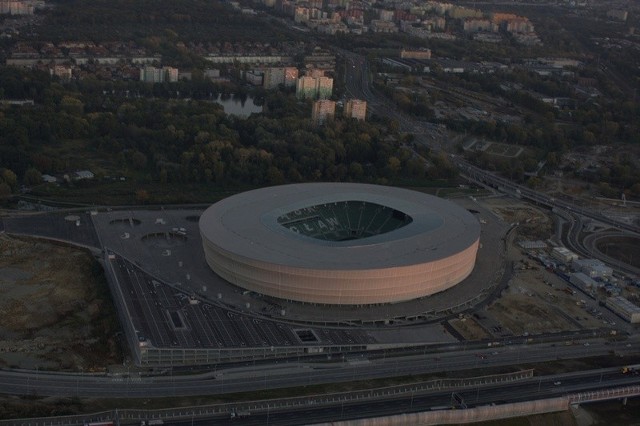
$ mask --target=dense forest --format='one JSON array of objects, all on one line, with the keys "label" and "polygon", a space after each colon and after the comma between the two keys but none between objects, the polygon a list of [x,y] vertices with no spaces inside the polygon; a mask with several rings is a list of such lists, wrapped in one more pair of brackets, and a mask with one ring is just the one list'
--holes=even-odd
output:
[{"label": "dense forest", "polygon": [[[254,186],[306,181],[360,181],[386,184],[397,179],[452,178],[456,173],[446,161],[431,161],[417,153],[384,121],[366,122],[338,118],[319,128],[313,126],[310,117],[310,103],[297,101],[293,93],[277,92],[262,93],[266,113],[242,119],[225,114],[221,106],[205,99],[174,99],[166,97],[127,97],[121,87],[116,90],[111,82],[86,81],[77,86],[64,87],[45,74],[14,69],[0,70],[0,90],[9,97],[35,99],[35,105],[11,106],[0,111],[0,162],[9,177],[4,179],[4,191],[15,192],[19,183],[34,184],[41,174],[59,175],[82,169],[91,169],[98,178],[123,175],[138,182],[215,184],[220,187]],[[141,91],[154,89],[142,83],[130,82],[123,86]],[[206,83],[195,81],[190,88],[194,93]],[[155,95],[168,94],[159,83],[155,89]],[[208,88],[213,91],[223,89],[213,85]],[[184,82],[183,90],[190,90]]]},{"label": "dense forest", "polygon": [[187,2],[167,0],[138,0],[133,2],[126,0],[54,0],[52,9],[46,12],[46,20],[37,28],[37,39],[50,41],[89,40],[96,42],[106,41],[141,40],[151,37],[174,34],[191,41],[210,41],[214,40],[237,41],[263,41],[284,40],[282,32],[272,26],[267,20],[233,11],[230,3],[219,1],[191,0]]}]

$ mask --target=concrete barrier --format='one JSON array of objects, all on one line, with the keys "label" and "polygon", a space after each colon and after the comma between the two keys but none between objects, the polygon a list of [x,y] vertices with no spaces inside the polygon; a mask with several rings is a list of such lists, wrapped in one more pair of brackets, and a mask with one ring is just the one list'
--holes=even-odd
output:
[{"label": "concrete barrier", "polygon": [[564,411],[569,409],[569,401],[567,397],[549,399],[491,406],[485,406],[461,410],[441,410],[366,419],[318,424],[314,426],[383,426],[418,425],[461,424],[526,416],[545,413]]}]

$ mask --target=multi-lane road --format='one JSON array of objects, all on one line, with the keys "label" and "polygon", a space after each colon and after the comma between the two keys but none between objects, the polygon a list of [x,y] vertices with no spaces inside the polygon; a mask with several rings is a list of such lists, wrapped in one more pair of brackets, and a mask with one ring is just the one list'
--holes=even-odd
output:
[{"label": "multi-lane road", "polygon": [[[251,425],[290,425],[313,424],[323,422],[390,416],[398,414],[447,409],[459,404],[452,400],[452,389],[444,389],[425,393],[406,393],[385,399],[354,401],[344,400],[328,405],[315,406],[311,405],[297,408],[280,409],[274,406],[268,410],[252,411],[251,415],[242,419],[242,424]],[[637,385],[638,381],[632,377],[622,375],[618,369],[604,369],[559,376],[538,377],[506,384],[472,387],[456,391],[460,399],[468,407],[543,399],[557,397],[587,389],[599,389],[624,386]],[[195,425],[205,425],[215,418],[217,424],[235,424],[234,420],[222,415],[205,420],[185,418],[181,421],[165,422],[172,425],[189,425],[193,421]]]},{"label": "multi-lane road", "polygon": [[616,351],[622,354],[638,354],[640,350],[640,339],[631,339],[624,342],[609,342],[598,340],[577,344],[551,343],[539,344],[523,343],[482,350],[465,350],[465,346],[452,347],[452,351],[435,354],[427,353],[410,356],[379,359],[369,359],[365,357],[343,359],[339,362],[307,363],[296,362],[267,365],[250,365],[219,370],[203,376],[164,376],[158,377],[86,375],[78,374],[60,374],[45,372],[1,370],[0,375],[0,393],[48,396],[116,397],[153,397],[207,395],[251,391],[389,377],[408,376],[444,371],[467,370],[482,367],[515,365],[548,361],[606,355]]},{"label": "multi-lane road", "polygon": [[573,202],[556,198],[515,183],[509,180],[475,166],[457,156],[453,156],[454,161],[464,174],[492,187],[500,189],[522,198],[553,208],[565,210],[610,226],[614,228],[636,234],[640,234],[640,227],[611,218],[604,215],[587,207],[578,205]]}]

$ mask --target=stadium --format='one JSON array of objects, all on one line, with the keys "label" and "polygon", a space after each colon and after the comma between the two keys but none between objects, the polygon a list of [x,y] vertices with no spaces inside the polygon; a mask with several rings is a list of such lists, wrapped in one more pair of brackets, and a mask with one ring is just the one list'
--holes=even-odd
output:
[{"label": "stadium", "polygon": [[374,185],[342,183],[314,183],[277,186],[250,191],[230,197],[211,206],[201,216],[199,226],[206,262],[215,273],[230,283],[249,291],[291,301],[336,305],[366,305],[402,302],[431,295],[451,288],[466,278],[473,270],[479,245],[480,225],[469,211],[440,198],[408,190]]}]

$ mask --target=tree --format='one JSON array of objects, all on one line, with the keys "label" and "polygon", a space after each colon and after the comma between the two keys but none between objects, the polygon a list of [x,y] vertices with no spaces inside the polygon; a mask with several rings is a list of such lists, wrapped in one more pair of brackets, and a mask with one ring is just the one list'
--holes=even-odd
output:
[{"label": "tree", "polygon": [[9,186],[11,194],[17,190],[17,177],[15,173],[11,170],[9,169],[3,169],[1,176],[3,182],[5,183]]},{"label": "tree", "polygon": [[397,157],[393,156],[389,157],[389,158],[387,162],[387,167],[388,175],[391,177],[396,177],[399,172],[401,168],[401,162]]},{"label": "tree", "polygon": [[285,183],[284,175],[283,174],[280,170],[273,166],[270,166],[267,172],[267,179],[269,184],[274,185],[279,185]]},{"label": "tree", "polygon": [[23,180],[25,185],[34,185],[38,184],[42,182],[42,175],[40,171],[33,167],[30,167],[30,168],[26,170]]},{"label": "tree", "polygon": [[534,189],[538,188],[542,184],[542,180],[534,175],[527,180],[527,184],[530,188]]},{"label": "tree", "polygon": [[147,157],[143,153],[139,151],[135,151],[131,156],[131,163],[133,167],[139,170],[143,169],[146,167],[147,163]]},{"label": "tree", "polygon": [[68,112],[70,114],[78,115],[82,115],[84,111],[84,104],[78,99],[68,96],[64,96],[60,102],[60,106],[61,110]]},{"label": "tree", "polygon": [[6,198],[10,196],[12,192],[10,187],[7,183],[3,182],[1,182],[0,185],[0,199],[2,199]]},{"label": "tree", "polygon": [[362,166],[359,162],[352,162],[350,165],[349,170],[349,174],[352,179],[356,181],[360,180],[363,176],[364,174],[364,170]]},{"label": "tree", "polygon": [[146,204],[150,199],[150,195],[147,190],[142,189],[138,189],[137,191],[136,189],[135,196],[136,202],[142,204]]}]

